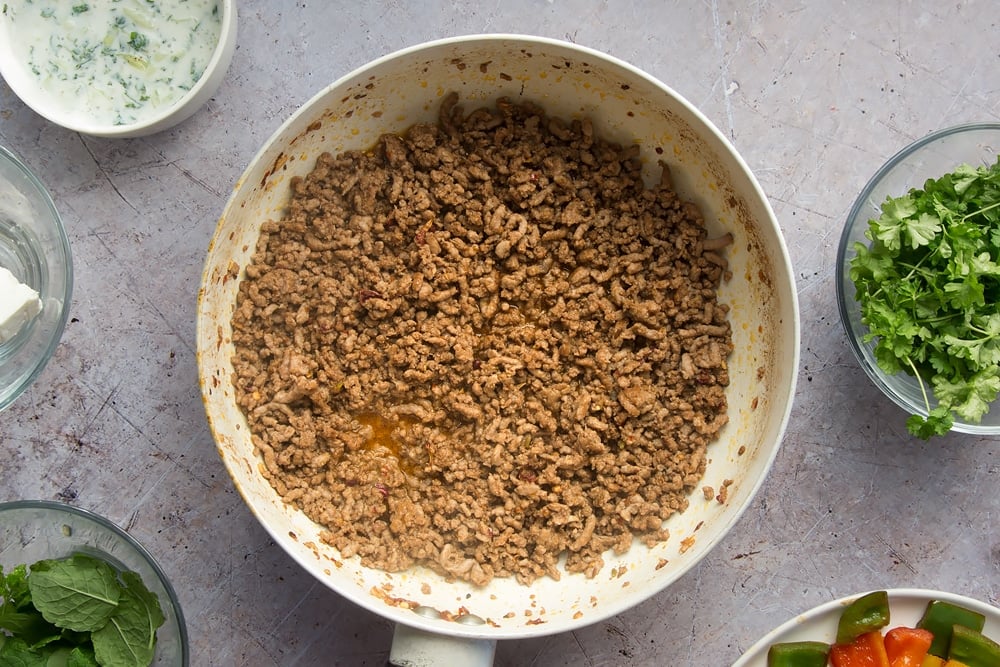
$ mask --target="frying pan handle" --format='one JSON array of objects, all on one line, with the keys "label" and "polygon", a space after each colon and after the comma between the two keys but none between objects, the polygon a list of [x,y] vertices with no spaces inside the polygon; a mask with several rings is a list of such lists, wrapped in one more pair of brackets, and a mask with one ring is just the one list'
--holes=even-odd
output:
[{"label": "frying pan handle", "polygon": [[396,624],[389,656],[389,664],[398,667],[450,667],[460,665],[464,667],[489,667],[493,664],[496,647],[496,640],[456,637],[420,630],[401,624]]}]

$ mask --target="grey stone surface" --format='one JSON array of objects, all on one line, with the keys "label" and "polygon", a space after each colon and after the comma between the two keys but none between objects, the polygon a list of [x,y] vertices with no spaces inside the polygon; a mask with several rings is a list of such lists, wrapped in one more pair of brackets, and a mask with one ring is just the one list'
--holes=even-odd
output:
[{"label": "grey stone surface", "polygon": [[75,259],[76,283],[70,322],[55,357],[32,388],[0,416],[0,500],[49,497],[96,510],[124,526],[153,552],[174,582],[187,616],[195,665],[301,666],[385,664],[392,627],[317,583],[275,546],[242,503],[214,450],[199,398],[195,357],[195,304],[205,250],[230,189],[259,146],[295,108],[331,81],[376,57],[425,40],[467,33],[516,32],[566,39],[625,59],[667,83],[702,110],[735,144],[757,176],[773,205],[789,246],[801,298],[802,354],[798,392],[785,442],[765,485],[734,531],[701,564],[660,595],[606,622],[554,637],[500,643],[497,665],[728,665],[771,627],[827,599],[874,588],[921,587],[948,590],[1000,605],[1000,441],[957,434],[926,444],[905,435],[904,415],[867,380],[849,350],[836,312],[833,265],[841,225],[856,194],[885,159],[912,140],[940,127],[971,121],[1000,121],[1000,45],[997,6],[984,0],[867,2],[512,0],[494,3],[240,0],[239,45],[226,81],[205,108],[173,130],[144,139],[112,141],[84,137],[46,123],[0,83],[0,142],[22,155],[49,187],[66,221]]}]

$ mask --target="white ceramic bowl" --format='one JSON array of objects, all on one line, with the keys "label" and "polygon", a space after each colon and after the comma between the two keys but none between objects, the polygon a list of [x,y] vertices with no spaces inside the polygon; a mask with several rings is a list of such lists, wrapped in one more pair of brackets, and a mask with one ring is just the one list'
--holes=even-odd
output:
[{"label": "white ceramic bowl", "polygon": [[0,266],[11,272],[18,281],[37,291],[42,303],[42,311],[24,326],[12,337],[0,342],[0,412],[21,395],[42,371],[60,342],[67,318],[73,289],[72,257],[68,239],[60,216],[46,188],[17,156],[0,145]]},{"label": "white ceramic bowl", "polygon": [[[230,64],[237,40],[237,4],[235,0],[218,0],[220,27],[219,37],[206,67],[197,82],[186,91],[173,98],[172,102],[157,107],[155,112],[124,124],[118,124],[93,114],[90,107],[77,105],[73,108],[42,86],[38,77],[18,47],[16,35],[20,28],[18,16],[23,12],[43,10],[37,5],[5,3],[0,14],[0,72],[8,85],[22,101],[40,115],[57,125],[88,135],[111,138],[124,138],[145,136],[170,128],[191,116],[215,93],[222,81]],[[97,0],[90,11],[96,12],[98,7],[108,6],[107,0]],[[158,28],[155,24],[145,30],[152,33]],[[63,8],[70,7],[68,1]]]},{"label": "white ceramic bowl", "polygon": [[[763,637],[741,656],[731,667],[767,667],[767,654],[770,647],[777,643],[805,641],[815,641],[831,644],[836,641],[838,622],[845,607],[863,594],[856,594],[836,600],[829,601],[789,619]],[[938,600],[966,608],[982,614],[987,618],[983,633],[992,639],[997,638],[1000,631],[1000,609],[977,600],[949,592],[921,589],[887,589],[890,611],[890,622],[888,627],[916,627],[929,601]]]},{"label": "white ceramic bowl", "polygon": [[[453,38],[421,45],[383,57],[341,78],[307,102],[266,142],[237,183],[209,248],[197,310],[197,349],[202,395],[218,450],[245,502],[278,543],[320,581],[357,603],[402,624],[454,637],[495,639],[550,634],[588,625],[620,612],[657,593],[695,565],[731,530],[763,481],[779,447],[791,407],[798,361],[798,316],[796,295],[785,244],[770,206],[750,170],[726,139],[703,115],[670,88],[628,64],[592,50],[562,42],[526,36],[496,35]],[[502,96],[540,103],[552,117],[592,119],[596,132],[609,140],[640,146],[645,178],[652,182],[659,177],[658,159],[668,162],[677,189],[700,206],[712,236],[729,231],[736,240],[726,251],[734,277],[721,288],[720,300],[730,305],[735,349],[730,359],[729,423],[710,449],[705,483],[718,486],[733,479],[725,504],[693,493],[690,509],[668,521],[671,539],[651,549],[636,543],[625,555],[605,554],[605,566],[594,579],[564,573],[560,581],[543,578],[526,587],[511,579],[495,579],[484,588],[446,579],[422,568],[394,574],[362,567],[358,558],[343,558],[320,540],[320,527],[283,502],[261,473],[245,418],[236,404],[233,386],[231,323],[239,283],[255,249],[262,222],[279,218],[288,200],[290,179],[310,172],[319,153],[369,148],[383,133],[400,131],[417,122],[435,122],[442,97],[456,90],[466,111]]]},{"label": "white ceramic bowl", "polygon": [[[878,218],[886,198],[903,196],[912,188],[922,188],[928,179],[937,179],[964,163],[977,167],[994,165],[1000,152],[1000,123],[978,123],[947,128],[933,132],[913,142],[894,155],[873,175],[856,200],[845,222],[838,250],[836,288],[841,317],[852,349],[865,373],[883,393],[906,412],[926,417],[928,412],[920,385],[913,375],[906,373],[888,374],[879,367],[874,352],[876,341],[863,341],[869,327],[862,321],[861,304],[855,299],[856,289],[850,275],[850,264],[856,255],[855,243],[871,243],[865,236],[871,219]],[[1000,435],[1000,406],[995,402],[979,423],[967,422],[955,416],[952,432],[986,435]],[[927,388],[932,408],[937,405]]]}]

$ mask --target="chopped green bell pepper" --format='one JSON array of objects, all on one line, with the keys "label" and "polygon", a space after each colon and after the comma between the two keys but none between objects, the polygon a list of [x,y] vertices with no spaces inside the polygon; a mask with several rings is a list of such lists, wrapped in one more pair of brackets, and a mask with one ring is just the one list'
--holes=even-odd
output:
[{"label": "chopped green bell pepper", "polygon": [[969,667],[995,667],[1000,666],[1000,644],[987,637],[980,632],[960,625],[953,626],[948,652],[948,659],[959,661]]},{"label": "chopped green bell pepper", "polygon": [[815,641],[801,641],[772,644],[768,652],[767,663],[768,667],[826,667],[830,648],[828,644]]},{"label": "chopped green bell pepper", "polygon": [[934,636],[929,653],[938,657],[947,658],[953,627],[959,626],[971,629],[977,632],[981,632],[985,624],[985,617],[980,613],[940,600],[932,600],[927,606],[923,615],[916,627],[929,630]]},{"label": "chopped green bell pepper", "polygon": [[859,598],[846,607],[841,614],[838,625],[836,640],[836,644],[849,644],[862,635],[885,627],[890,622],[890,612],[887,591],[882,590],[869,593]]}]

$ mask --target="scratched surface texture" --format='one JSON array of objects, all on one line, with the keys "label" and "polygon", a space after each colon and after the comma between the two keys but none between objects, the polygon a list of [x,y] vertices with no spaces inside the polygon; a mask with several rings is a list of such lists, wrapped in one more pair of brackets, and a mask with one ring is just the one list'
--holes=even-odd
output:
[{"label": "scratched surface texture", "polygon": [[391,626],[313,581],[274,544],[246,509],[215,453],[199,398],[195,357],[195,304],[204,253],[230,189],[257,149],[292,111],[328,83],[375,57],[422,41],[464,33],[521,32],[571,40],[629,61],[670,85],[703,111],[734,143],[754,171],[773,205],[790,248],[801,300],[802,354],[798,390],[787,436],[766,484],[735,529],[702,563],[661,594],[619,617],[569,634],[499,644],[497,665],[729,665],[762,634],[785,619],[831,598],[877,587],[924,587],[948,590],[1000,605],[1000,444],[996,439],[953,435],[927,445],[906,437],[903,414],[867,381],[847,346],[835,307],[834,262],[840,227],[855,195],[886,157],[930,130],[967,121],[1000,121],[1000,14],[989,0],[840,2],[510,0],[492,3],[386,1],[359,7],[349,2],[240,0],[239,45],[225,83],[205,108],[174,130],[144,139],[112,141],[84,137],[44,122],[0,83],[0,142],[22,155],[49,187],[66,222],[75,259],[76,283],[70,322],[54,358],[32,388],[0,416],[0,499],[55,498],[101,512],[126,528],[153,552],[173,580],[187,616],[195,665],[256,666],[385,665]]}]

